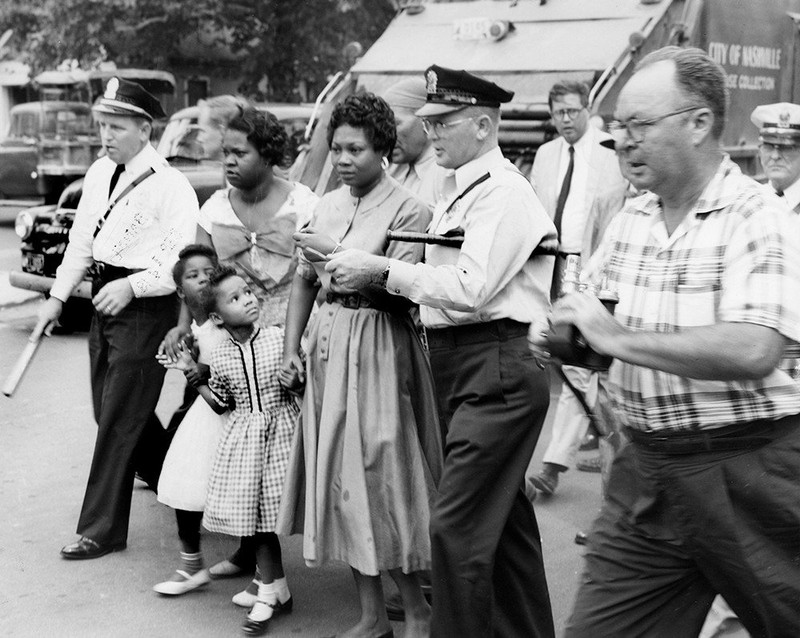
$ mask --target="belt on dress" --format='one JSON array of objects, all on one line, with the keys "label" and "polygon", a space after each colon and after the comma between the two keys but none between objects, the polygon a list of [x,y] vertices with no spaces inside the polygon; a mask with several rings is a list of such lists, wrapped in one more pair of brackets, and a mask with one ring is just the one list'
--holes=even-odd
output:
[{"label": "belt on dress", "polygon": [[99,261],[94,260],[88,269],[87,274],[95,284],[104,284],[115,280],[124,278],[143,270],[144,269],[133,269],[115,266]]},{"label": "belt on dress", "polygon": [[660,453],[676,455],[723,451],[740,451],[758,448],[787,434],[800,426],[800,415],[792,415],[775,420],[759,420],[706,430],[668,434],[658,431],[642,431],[625,426],[625,433],[635,445]]},{"label": "belt on dress", "polygon": [[328,292],[326,295],[326,301],[331,304],[335,303],[349,309],[360,309],[367,308],[387,312],[403,312],[407,311],[406,300],[403,298],[394,303],[390,300],[385,301],[372,299],[358,293],[348,293],[348,294]]},{"label": "belt on dress", "polygon": [[441,348],[450,348],[467,345],[497,341],[506,341],[513,338],[527,336],[530,324],[504,318],[481,323],[466,324],[442,328],[425,328],[424,332],[427,345],[430,350]]}]

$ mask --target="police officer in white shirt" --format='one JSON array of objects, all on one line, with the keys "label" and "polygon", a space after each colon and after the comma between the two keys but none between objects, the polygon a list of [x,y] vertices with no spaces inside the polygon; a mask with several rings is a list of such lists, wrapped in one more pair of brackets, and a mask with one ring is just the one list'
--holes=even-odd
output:
[{"label": "police officer in white shirt", "polygon": [[435,235],[463,233],[462,247],[426,246],[425,263],[409,264],[351,249],[333,254],[326,268],[341,285],[356,289],[372,283],[420,304],[420,317],[425,327],[442,424],[447,428],[444,469],[431,515],[433,604],[431,637],[453,636],[482,638],[492,635],[551,637],[554,631],[537,524],[532,506],[522,490],[524,473],[539,435],[549,402],[547,375],[536,364],[526,341],[530,323],[546,317],[554,257],[530,257],[541,240],[555,235],[555,228],[526,178],[503,156],[498,144],[499,104],[511,101],[513,94],[475,75],[434,65],[427,70],[427,103],[419,112],[441,167],[448,168],[430,228]]},{"label": "police officer in white shirt", "polygon": [[181,248],[194,239],[198,209],[197,198],[187,179],[163,159],[149,143],[153,120],[166,117],[158,100],[136,83],[112,77],[102,98],[93,108],[106,155],[92,164],[86,175],[69,242],[50,295],[41,308],[34,335],[48,333],[76,285],[89,273],[92,279],[94,313],[89,339],[93,407],[98,430],[93,459],[77,531],[81,538],[60,551],[66,559],[92,559],[126,547],[135,468],[154,489],[169,441],[154,413],[165,371],[154,358],[162,338],[176,322],[178,306],[171,271]]},{"label": "police officer in white shirt", "polygon": [[751,120],[759,129],[759,148],[761,163],[770,185],[789,207],[800,214],[800,105],[788,103],[777,103],[757,107],[751,115]]}]

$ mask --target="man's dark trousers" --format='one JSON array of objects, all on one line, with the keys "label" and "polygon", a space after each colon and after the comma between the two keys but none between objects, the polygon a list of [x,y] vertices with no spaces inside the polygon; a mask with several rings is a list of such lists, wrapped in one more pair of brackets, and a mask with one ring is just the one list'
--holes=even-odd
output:
[{"label": "man's dark trousers", "polygon": [[169,443],[154,412],[161,391],[165,370],[155,359],[158,347],[168,330],[176,324],[178,307],[175,294],[161,297],[135,298],[117,316],[109,317],[95,312],[89,338],[92,388],[95,418],[98,425],[97,439],[77,532],[104,545],[122,545],[126,544],[135,469],[143,468],[149,474],[148,479],[154,487]]},{"label": "man's dark trousers", "polygon": [[478,343],[461,340],[456,329],[453,340],[429,339],[431,364],[440,404],[440,416],[447,429],[444,470],[431,520],[433,603],[432,637],[485,638],[492,636],[537,638],[554,636],[553,620],[543,564],[539,531],[533,509],[522,489],[525,470],[535,447],[549,405],[549,386],[546,374],[536,366],[525,336],[500,335]]},{"label": "man's dark trousers", "polygon": [[[787,638],[800,635],[800,493],[796,471],[800,464],[800,415],[771,422],[763,421],[722,427],[706,432],[671,433],[656,443],[633,442],[622,448],[613,461],[605,502],[588,538],[585,569],[565,633],[567,638],[596,638],[600,636],[623,636],[633,638],[667,638],[698,635],[715,595],[720,593],[753,638]],[[680,440],[691,439],[687,447],[675,448]]]}]

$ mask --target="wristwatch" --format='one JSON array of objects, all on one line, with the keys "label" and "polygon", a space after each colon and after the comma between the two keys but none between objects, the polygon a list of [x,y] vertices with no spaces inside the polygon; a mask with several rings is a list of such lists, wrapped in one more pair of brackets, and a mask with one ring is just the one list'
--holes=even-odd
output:
[{"label": "wristwatch", "polygon": [[390,271],[391,263],[387,258],[387,264],[385,268],[380,275],[378,279],[377,284],[385,289],[387,287],[388,279]]}]

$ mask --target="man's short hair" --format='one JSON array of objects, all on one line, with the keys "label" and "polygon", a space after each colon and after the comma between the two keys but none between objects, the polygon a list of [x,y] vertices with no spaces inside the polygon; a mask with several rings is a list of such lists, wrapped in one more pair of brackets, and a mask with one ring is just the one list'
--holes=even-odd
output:
[{"label": "man's short hair", "polygon": [[564,80],[554,84],[550,90],[548,97],[548,104],[551,109],[554,101],[559,98],[569,94],[576,94],[580,97],[581,105],[588,108],[589,98],[589,87],[585,82]]},{"label": "man's short hair", "polygon": [[721,138],[725,124],[729,97],[726,85],[726,76],[723,68],[702,50],[698,48],[683,48],[675,46],[667,46],[652,52],[644,57],[636,66],[635,72],[661,61],[671,61],[675,64],[677,82],[686,95],[711,110],[715,118],[711,133],[715,139]]}]

